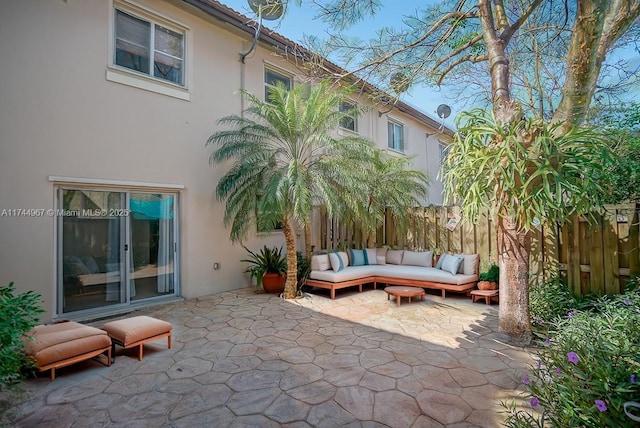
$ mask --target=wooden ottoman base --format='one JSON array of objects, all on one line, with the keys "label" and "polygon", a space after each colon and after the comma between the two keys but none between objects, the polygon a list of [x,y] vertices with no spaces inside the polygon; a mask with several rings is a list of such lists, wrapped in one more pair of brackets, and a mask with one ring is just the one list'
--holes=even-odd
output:
[{"label": "wooden ottoman base", "polygon": [[138,316],[131,318],[109,322],[102,326],[102,329],[106,331],[111,338],[113,344],[112,355],[115,360],[115,345],[117,344],[126,349],[138,347],[138,360],[143,360],[143,346],[145,343],[155,341],[166,337],[168,349],[171,349],[171,334],[172,326],[170,323],[147,316]]}]

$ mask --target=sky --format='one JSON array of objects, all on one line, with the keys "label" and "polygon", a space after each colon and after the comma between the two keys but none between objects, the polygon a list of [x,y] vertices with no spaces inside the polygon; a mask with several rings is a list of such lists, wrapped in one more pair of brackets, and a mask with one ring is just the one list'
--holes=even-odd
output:
[{"label": "sky", "polygon": [[[324,39],[330,26],[315,17],[317,9],[309,6],[303,7],[298,6],[294,0],[288,0],[285,16],[277,21],[264,21],[263,25],[296,42],[301,43],[305,35],[313,35]],[[436,110],[441,103],[450,106],[452,113],[445,123],[448,127],[453,128],[455,116],[463,110],[467,110],[473,106],[467,105],[456,99],[457,94],[434,86],[423,86],[415,84],[400,98],[405,102],[415,107],[439,121]],[[382,6],[375,16],[362,21],[350,28],[349,34],[366,40],[375,35],[376,30],[386,26],[394,26],[394,23],[400,23],[405,15],[414,15],[416,10],[426,4],[438,2],[435,0],[423,0],[419,2],[412,0],[381,1]],[[617,57],[623,57],[632,59],[632,66],[640,67],[640,55],[631,47],[608,53],[607,59],[614,62]],[[255,13],[248,7],[248,0],[219,0],[220,2],[251,18],[255,18]],[[640,88],[628,91],[625,101],[637,101],[640,97]]]},{"label": "sky", "polygon": [[[279,21],[264,21],[263,25],[296,42],[301,43],[305,35],[314,35],[322,37],[326,34],[329,25],[315,18],[317,11],[309,6],[302,8],[296,5],[290,0],[288,4],[285,16]],[[453,114],[444,122],[448,127],[453,127],[453,119],[463,106],[456,106],[456,101],[444,91],[440,91],[437,87],[431,87],[416,85],[400,98],[405,102],[417,108],[435,119],[439,121],[436,111],[439,104],[448,104],[451,108]],[[372,18],[357,24],[350,29],[350,33],[364,39],[374,35],[376,30],[391,23],[400,22],[404,16],[413,14],[417,8],[415,0],[397,0],[392,2],[385,1],[380,11]],[[249,17],[255,17],[255,13],[249,8],[247,0],[219,0],[220,2]],[[425,2],[420,2],[419,5],[424,6]]]}]

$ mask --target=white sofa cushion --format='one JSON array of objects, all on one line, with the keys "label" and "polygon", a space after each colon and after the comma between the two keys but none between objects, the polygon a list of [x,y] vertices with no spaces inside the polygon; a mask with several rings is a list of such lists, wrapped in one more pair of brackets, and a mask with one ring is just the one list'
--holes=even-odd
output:
[{"label": "white sofa cushion", "polygon": [[366,266],[351,266],[338,272],[334,272],[333,270],[321,271],[311,271],[309,278],[334,283],[369,277],[375,275],[374,268],[377,266]]},{"label": "white sofa cushion", "polygon": [[402,259],[404,251],[402,250],[388,250],[386,254],[386,260],[387,264],[401,265],[402,263]]},{"label": "white sofa cushion", "polygon": [[313,255],[311,258],[311,269],[318,271],[323,271],[331,269],[330,259],[328,254],[321,254],[319,255]]},{"label": "white sofa cushion", "polygon": [[376,248],[368,248],[362,251],[364,251],[366,255],[365,263],[369,265],[376,265],[378,264],[377,257],[377,252]]},{"label": "white sofa cushion", "polygon": [[[403,279],[416,280],[456,285],[465,284],[477,280],[477,275],[465,275],[461,274],[453,275],[449,272],[444,271],[433,267],[427,267],[400,265],[387,265],[385,266],[373,266],[375,276]],[[350,267],[347,271],[352,268]]]},{"label": "white sofa cushion", "polygon": [[458,273],[462,273],[466,275],[472,275],[477,273],[476,270],[477,263],[479,256],[478,254],[453,254],[455,256],[463,258],[463,262],[458,269]]},{"label": "white sofa cushion", "polygon": [[380,265],[386,265],[386,257],[387,249],[385,248],[377,248],[376,250],[376,254],[377,264]]},{"label": "white sofa cushion", "polygon": [[416,251],[404,251],[402,259],[402,265],[407,265],[428,267],[432,267],[432,263],[433,251],[414,252]]}]

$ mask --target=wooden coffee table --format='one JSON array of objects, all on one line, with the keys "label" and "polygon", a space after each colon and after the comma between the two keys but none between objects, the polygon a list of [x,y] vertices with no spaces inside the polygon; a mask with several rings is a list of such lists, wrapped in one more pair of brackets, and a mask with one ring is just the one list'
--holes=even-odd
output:
[{"label": "wooden coffee table", "polygon": [[395,296],[396,300],[397,306],[400,306],[402,297],[408,297],[409,303],[411,302],[412,297],[419,296],[422,301],[424,301],[425,292],[423,288],[416,287],[402,286],[387,286],[384,291],[387,293],[388,301],[390,298],[390,296]]}]

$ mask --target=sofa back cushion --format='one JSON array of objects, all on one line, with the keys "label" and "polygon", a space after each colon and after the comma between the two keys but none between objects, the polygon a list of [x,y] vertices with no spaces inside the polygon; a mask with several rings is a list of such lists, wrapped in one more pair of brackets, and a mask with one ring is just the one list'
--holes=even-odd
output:
[{"label": "sofa back cushion", "polygon": [[330,260],[328,254],[322,254],[318,255],[313,255],[311,258],[311,269],[317,271],[325,271],[331,269],[331,265]]},{"label": "sofa back cushion", "polygon": [[366,264],[365,261],[365,250],[359,249],[349,249],[350,257],[350,264],[353,266],[362,266]]},{"label": "sofa back cushion", "polygon": [[479,254],[454,254],[454,256],[460,257],[463,259],[463,263],[459,266],[458,272],[467,275],[472,275],[477,274],[476,267],[478,266],[478,262]]},{"label": "sofa back cushion", "polygon": [[376,248],[368,248],[363,250],[363,251],[365,255],[365,264],[370,265],[376,265],[378,264],[377,257],[377,252]]},{"label": "sofa back cushion", "polygon": [[451,273],[452,275],[456,275],[460,266],[463,262],[463,259],[464,258],[448,254],[443,256],[444,258],[441,265],[441,270]]},{"label": "sofa back cushion", "polygon": [[420,266],[427,267],[432,267],[433,251],[424,251],[420,252],[410,251],[404,251],[402,259],[402,265]]},{"label": "sofa back cushion", "polygon": [[402,250],[388,250],[386,256],[386,260],[387,264],[401,265],[404,251]]},{"label": "sofa back cushion", "polygon": [[387,249],[385,248],[377,248],[376,251],[376,256],[377,264],[380,265],[386,265],[386,257]]}]

